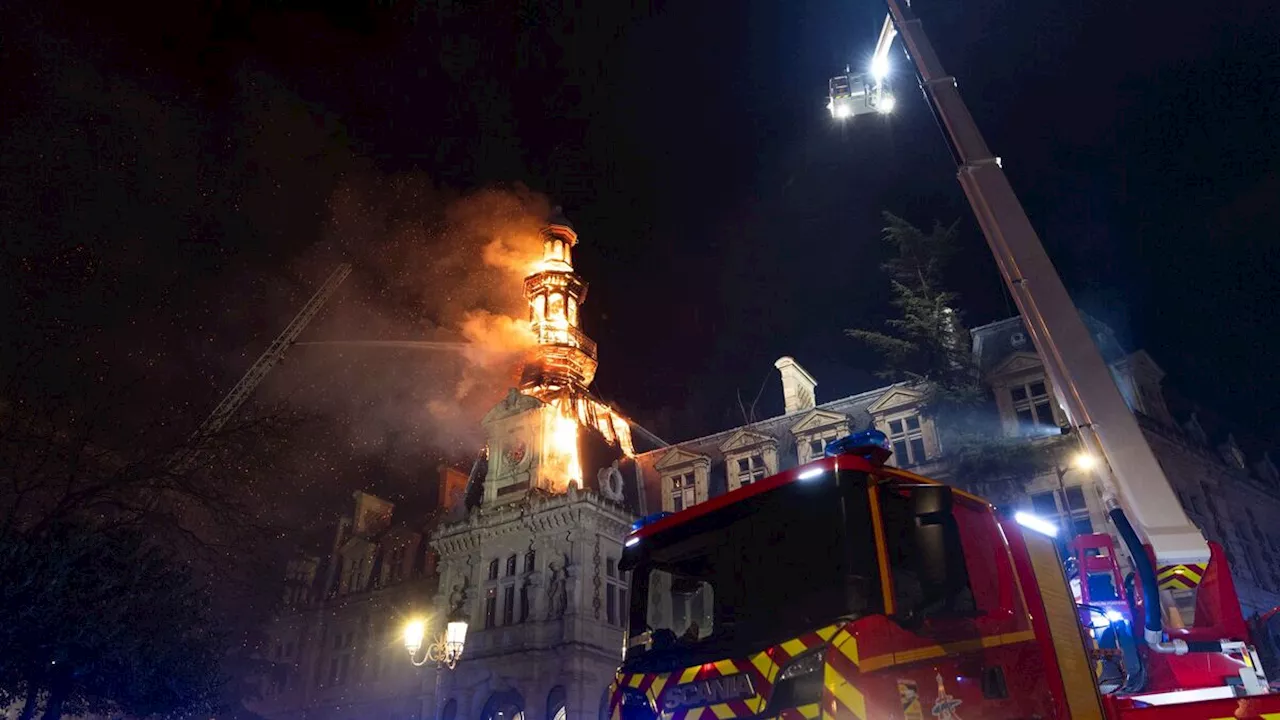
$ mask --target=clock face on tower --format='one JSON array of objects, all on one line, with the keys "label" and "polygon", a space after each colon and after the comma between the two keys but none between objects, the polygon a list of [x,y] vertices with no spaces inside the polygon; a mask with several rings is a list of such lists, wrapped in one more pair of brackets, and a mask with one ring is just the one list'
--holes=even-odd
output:
[{"label": "clock face on tower", "polygon": [[509,465],[518,465],[525,458],[527,451],[527,444],[522,440],[517,440],[506,445],[504,449],[504,458]]}]

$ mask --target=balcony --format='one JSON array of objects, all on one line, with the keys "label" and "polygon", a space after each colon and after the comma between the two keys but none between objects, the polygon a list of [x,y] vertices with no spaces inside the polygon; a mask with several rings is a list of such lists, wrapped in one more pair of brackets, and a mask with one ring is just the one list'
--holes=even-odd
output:
[{"label": "balcony", "polygon": [[531,325],[539,345],[556,345],[566,347],[578,348],[591,357],[595,357],[597,351],[596,344],[578,329],[572,327],[556,325],[551,323],[543,322]]}]

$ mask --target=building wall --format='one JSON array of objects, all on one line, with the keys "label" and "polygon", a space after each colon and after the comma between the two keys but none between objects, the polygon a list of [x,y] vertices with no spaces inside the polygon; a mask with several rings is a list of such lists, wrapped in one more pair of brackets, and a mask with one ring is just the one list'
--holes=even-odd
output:
[{"label": "building wall", "polygon": [[425,521],[420,527],[391,521],[392,504],[366,493],[355,493],[352,515],[338,519],[331,548],[324,558],[302,557],[288,563],[281,609],[265,629],[259,655],[264,670],[253,680],[258,694],[244,701],[247,709],[271,720],[362,720],[366,718],[423,719],[423,707],[429,707],[428,690],[434,686],[434,669],[412,667],[402,641],[404,624],[411,618],[428,616],[438,585],[435,561],[424,540],[432,524]]},{"label": "building wall", "polygon": [[279,617],[267,631],[271,639],[263,654],[272,667],[261,683],[259,699],[245,704],[253,711],[272,720],[298,718],[313,720],[360,720],[364,718],[422,718],[423,688],[433,669],[417,669],[408,662],[401,638],[401,628],[406,618],[426,612],[425,599],[434,595],[435,583],[418,579],[386,590],[354,594]]},{"label": "building wall", "polygon": [[549,697],[562,697],[567,720],[584,720],[597,716],[601,694],[611,681],[621,657],[627,586],[616,565],[633,515],[628,509],[592,493],[571,489],[564,495],[532,496],[521,502],[480,508],[467,522],[442,528],[433,540],[440,557],[442,588],[435,607],[436,616],[465,617],[471,628],[463,658],[454,671],[443,674],[435,705],[440,718],[451,701],[457,718],[484,718],[493,712],[492,704],[509,697],[527,720],[550,720]]}]

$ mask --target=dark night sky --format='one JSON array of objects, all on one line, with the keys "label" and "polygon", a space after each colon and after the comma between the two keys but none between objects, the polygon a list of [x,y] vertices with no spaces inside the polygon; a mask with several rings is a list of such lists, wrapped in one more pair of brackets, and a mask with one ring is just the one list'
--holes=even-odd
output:
[{"label": "dark night sky", "polygon": [[[324,270],[304,260],[323,241],[329,196],[346,178],[416,173],[455,190],[519,181],[561,203],[583,237],[577,265],[592,285],[584,322],[602,348],[598,389],[646,424],[678,437],[718,429],[737,419],[737,392],[752,398],[778,355],[792,354],[818,376],[820,400],[867,388],[877,360],[842,336],[842,327],[876,325],[885,311],[878,214],[887,208],[921,224],[960,218],[964,254],[951,273],[972,326],[1010,314],[997,274],[956,183],[946,147],[911,79],[900,73],[899,112],[842,129],[832,126],[823,107],[826,78],[869,55],[884,9],[873,0],[557,3],[503,1],[335,4],[222,2],[136,5],[23,1],[6,4],[0,75],[6,334],[24,343],[56,339],[64,354],[97,353],[146,376],[164,402],[210,405],[273,335]],[[1275,233],[1280,224],[1280,9],[1263,1],[1162,6],[1111,2],[1033,3],[1002,0],[918,0],[927,29],[1081,306],[1157,357],[1176,389],[1272,437],[1280,401]],[[780,409],[775,378],[762,396],[765,411]]]}]

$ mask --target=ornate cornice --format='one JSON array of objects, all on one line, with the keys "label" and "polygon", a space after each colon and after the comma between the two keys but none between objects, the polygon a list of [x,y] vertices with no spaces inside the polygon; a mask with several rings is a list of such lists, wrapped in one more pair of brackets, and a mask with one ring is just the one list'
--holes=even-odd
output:
[{"label": "ornate cornice", "polygon": [[634,518],[620,506],[601,497],[595,493],[572,490],[565,495],[549,496],[530,496],[521,502],[482,510],[472,515],[468,521],[441,527],[432,537],[431,546],[443,557],[465,554],[499,538],[523,533],[542,534],[575,529],[586,529],[610,535],[620,539],[626,535]]}]

